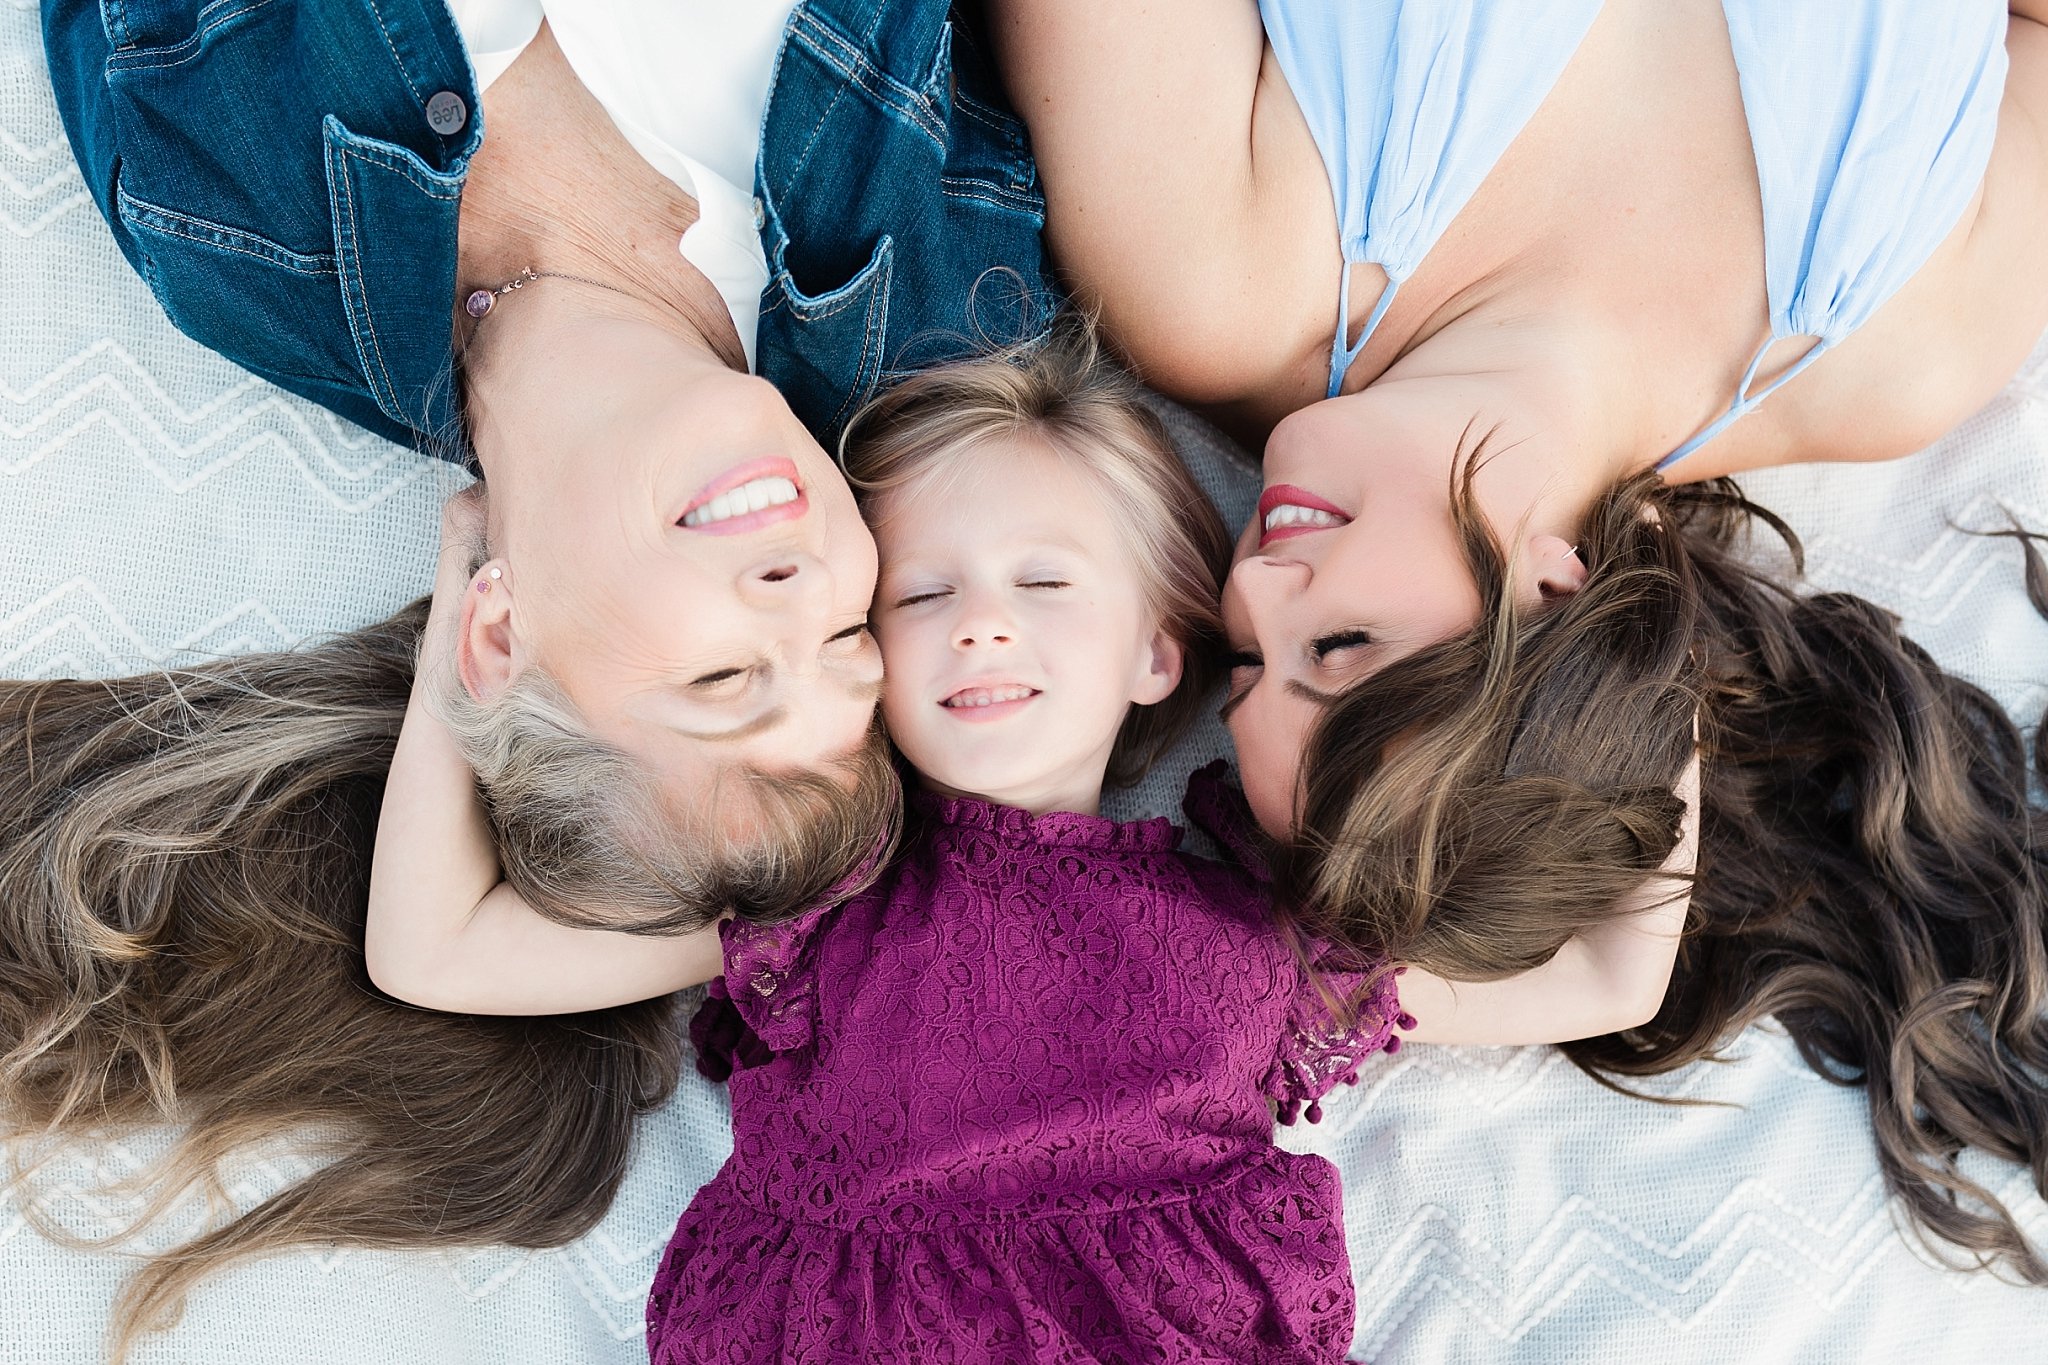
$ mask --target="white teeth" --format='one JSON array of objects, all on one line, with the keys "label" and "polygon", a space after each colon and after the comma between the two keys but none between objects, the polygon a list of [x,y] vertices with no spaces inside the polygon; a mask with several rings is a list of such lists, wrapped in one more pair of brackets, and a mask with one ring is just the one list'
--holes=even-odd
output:
[{"label": "white teeth", "polygon": [[1283,504],[1274,508],[1265,516],[1264,529],[1268,531],[1287,526],[1334,527],[1346,524],[1345,518],[1323,510],[1287,504]]},{"label": "white teeth", "polygon": [[1035,689],[1020,685],[1004,685],[991,688],[966,689],[947,698],[940,705],[955,709],[978,708],[1025,699],[1035,694]]},{"label": "white teeth", "polygon": [[794,482],[787,477],[771,476],[754,480],[720,494],[686,514],[681,521],[685,527],[697,527],[796,501],[800,494]]}]

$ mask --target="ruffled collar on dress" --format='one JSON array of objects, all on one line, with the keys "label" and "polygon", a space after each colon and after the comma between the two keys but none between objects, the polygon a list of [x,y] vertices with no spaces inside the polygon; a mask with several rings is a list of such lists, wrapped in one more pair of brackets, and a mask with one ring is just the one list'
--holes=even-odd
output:
[{"label": "ruffled collar on dress", "polygon": [[1074,812],[1051,812],[1041,815],[971,797],[943,797],[923,790],[910,793],[909,804],[918,817],[933,824],[980,830],[1011,842],[1047,847],[1090,849],[1111,852],[1167,852],[1178,847],[1182,832],[1171,820],[1161,817],[1126,822]]}]

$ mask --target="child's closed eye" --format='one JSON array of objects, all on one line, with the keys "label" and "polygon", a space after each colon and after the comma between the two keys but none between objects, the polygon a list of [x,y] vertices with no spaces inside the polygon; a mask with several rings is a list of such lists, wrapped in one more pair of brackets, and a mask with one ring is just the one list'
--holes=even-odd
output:
[{"label": "child's closed eye", "polygon": [[1068,581],[1049,578],[1027,580],[1019,584],[1023,587],[1031,589],[1059,589],[1072,586]]},{"label": "child's closed eye", "polygon": [[950,588],[921,588],[907,593],[898,598],[893,604],[897,609],[905,608],[940,599],[951,594]]}]

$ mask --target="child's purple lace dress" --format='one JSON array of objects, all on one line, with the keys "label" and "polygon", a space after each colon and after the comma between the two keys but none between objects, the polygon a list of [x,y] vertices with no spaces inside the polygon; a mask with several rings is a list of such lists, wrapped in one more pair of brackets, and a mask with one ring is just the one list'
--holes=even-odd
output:
[{"label": "child's purple lace dress", "polygon": [[910,844],[874,887],[843,905],[768,928],[726,925],[724,994],[707,1005],[711,1030],[735,1009],[753,1034],[731,1079],[734,1154],[684,1213],[654,1282],[647,1318],[654,1365],[718,1361],[1337,1361],[1349,1345],[1354,1309],[1334,1166],[1272,1145],[1272,1100],[1288,1122],[1409,1026],[1384,975],[1348,1028],[1335,1025],[1326,997],[1360,985],[1357,974],[1309,973],[1243,870],[1175,853],[1180,833],[1164,819],[1125,823],[1067,813],[1039,817],[977,801],[914,797]]}]

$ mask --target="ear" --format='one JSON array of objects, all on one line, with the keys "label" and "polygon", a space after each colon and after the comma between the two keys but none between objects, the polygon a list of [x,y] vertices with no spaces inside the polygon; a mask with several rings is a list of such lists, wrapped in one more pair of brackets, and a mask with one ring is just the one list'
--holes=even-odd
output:
[{"label": "ear", "polygon": [[[484,702],[496,696],[515,678],[521,663],[521,648],[515,624],[513,577],[502,560],[493,560],[480,567],[472,577],[472,588],[464,593],[461,624],[456,643],[458,675],[464,688],[475,701]],[[486,591],[475,591],[474,584],[488,584]]]},{"label": "ear", "polygon": [[1130,700],[1135,704],[1150,705],[1162,701],[1172,694],[1181,680],[1185,658],[1183,646],[1163,631],[1156,631],[1150,641],[1149,657],[1142,661]]},{"label": "ear", "polygon": [[1535,535],[1528,542],[1537,589],[1545,600],[1568,596],[1578,591],[1586,581],[1588,571],[1575,546],[1559,537],[1548,535]]}]

